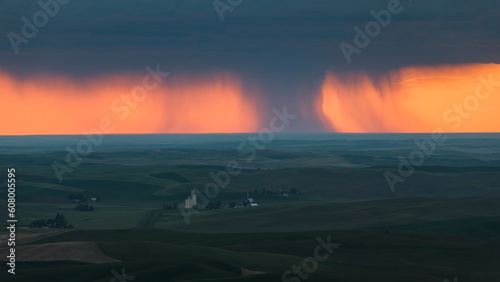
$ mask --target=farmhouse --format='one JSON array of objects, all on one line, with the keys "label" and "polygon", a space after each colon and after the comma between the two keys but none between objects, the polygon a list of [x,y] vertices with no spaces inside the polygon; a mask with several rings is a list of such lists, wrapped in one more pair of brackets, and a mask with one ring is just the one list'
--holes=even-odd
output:
[{"label": "farmhouse", "polygon": [[244,206],[246,207],[248,206],[253,207],[257,207],[258,205],[258,204],[254,202],[254,199],[249,197],[249,193],[247,191],[247,199],[248,200],[244,201]]}]

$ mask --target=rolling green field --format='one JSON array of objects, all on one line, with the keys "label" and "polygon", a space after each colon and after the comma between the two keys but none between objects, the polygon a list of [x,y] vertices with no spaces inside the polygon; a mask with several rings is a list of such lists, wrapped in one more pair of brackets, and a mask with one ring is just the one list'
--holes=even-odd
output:
[{"label": "rolling green field", "polygon": [[[231,144],[214,143],[205,148],[198,145],[172,148],[121,148],[96,151],[70,173],[65,174],[62,182],[58,180],[51,166],[54,160],[62,161],[66,153],[57,151],[0,154],[0,172],[12,166],[16,167],[16,206],[18,245],[23,251],[45,259],[16,261],[17,274],[13,276],[4,271],[0,273],[0,281],[109,281],[125,268],[128,275],[135,276],[134,281],[441,281],[457,279],[461,281],[500,281],[500,223],[500,152],[496,151],[498,143],[486,138],[471,145],[469,140],[452,140],[436,154],[431,156],[392,192],[384,178],[385,171],[398,172],[398,155],[408,155],[414,148],[409,141],[311,141],[305,142],[278,140],[249,163]],[[299,279],[297,274],[282,275],[294,265],[302,265],[305,258],[314,256],[315,250],[329,235],[332,243],[341,244],[305,278]],[[98,257],[106,256],[121,262],[103,263],[84,262],[77,257],[81,249],[71,249],[81,242],[94,242],[101,253],[92,254]],[[182,205],[192,189],[199,189],[198,203],[220,201],[220,208],[183,210],[189,214],[189,225],[180,209],[172,207]],[[227,161],[238,161],[241,173],[218,179],[226,183],[213,197],[208,197],[204,186],[215,181],[213,175],[225,172]],[[27,227],[33,220],[54,218],[60,212],[75,228],[69,229]],[[86,197],[94,211],[76,211],[75,194]],[[258,203],[258,207],[242,207],[248,196]],[[0,178],[0,191],[6,195],[6,178]],[[40,249],[53,248],[54,254],[40,254]],[[8,210],[1,208],[0,215],[6,220]],[[7,233],[2,219],[0,235]],[[3,242],[0,251],[8,252]],[[0,206],[8,206],[3,197]],[[95,204],[89,200],[99,196]],[[53,236],[53,231],[64,231]],[[237,208],[228,208],[232,202]],[[92,261],[92,257],[80,258]]]},{"label": "rolling green field", "polygon": [[[440,281],[458,276],[462,281],[497,281],[499,276],[497,254],[500,250],[500,242],[465,236],[406,232],[388,233],[369,231],[340,231],[234,234],[195,234],[153,229],[137,229],[131,230],[88,231],[72,231],[37,242],[37,244],[55,242],[78,241],[94,241],[107,254],[123,262],[101,265],[65,262],[19,263],[17,279],[37,277],[37,281],[63,281],[69,277],[74,281],[106,281],[112,278],[111,270],[126,267],[127,274],[138,277],[139,281],[189,281],[279,281],[285,271],[295,265],[301,265],[304,258],[311,256],[318,244],[317,239],[331,237],[331,241],[341,244],[326,261],[320,263],[311,281],[392,281],[397,278],[406,281]],[[266,272],[259,275],[241,277],[241,268]],[[62,278],[54,280],[54,273]],[[1,274],[0,277],[7,278],[7,274]]]}]

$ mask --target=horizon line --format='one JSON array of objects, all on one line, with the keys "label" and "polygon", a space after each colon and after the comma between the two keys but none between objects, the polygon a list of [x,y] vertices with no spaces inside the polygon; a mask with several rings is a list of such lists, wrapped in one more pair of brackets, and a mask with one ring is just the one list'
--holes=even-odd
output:
[{"label": "horizon line", "polygon": [[[378,134],[382,135],[387,134],[399,134],[403,135],[418,134],[432,134],[436,132],[312,132],[298,131],[296,132],[274,132],[274,134],[336,134],[372,135]],[[231,133],[217,132],[212,133],[113,133],[101,134],[99,135],[108,136],[133,135],[234,135],[253,134],[257,134],[260,132],[237,132]],[[85,136],[85,134],[13,134],[11,135],[0,135],[0,137],[29,137],[52,136]],[[442,132],[442,134],[500,134],[500,132]]]}]

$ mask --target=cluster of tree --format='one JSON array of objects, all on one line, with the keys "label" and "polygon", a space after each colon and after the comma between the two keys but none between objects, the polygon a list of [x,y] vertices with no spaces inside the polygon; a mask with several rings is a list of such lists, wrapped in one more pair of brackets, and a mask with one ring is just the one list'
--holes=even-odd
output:
[{"label": "cluster of tree", "polygon": [[[278,193],[283,190],[277,191],[278,190],[273,190],[262,188],[261,193],[263,194],[274,195],[278,194]],[[291,188],[290,190],[290,194],[293,195],[301,195],[301,193],[298,189],[294,188]],[[254,192],[257,192],[259,190],[254,190]]]},{"label": "cluster of tree", "polygon": [[41,228],[45,227],[52,228],[74,228],[72,224],[69,224],[69,221],[65,219],[64,215],[62,213],[60,214],[58,213],[54,219],[40,219],[32,221],[29,226],[31,228]]},{"label": "cluster of tree", "polygon": [[273,190],[262,188],[262,194],[275,195],[278,193],[276,190]]},{"label": "cluster of tree", "polygon": [[[210,210],[219,209],[223,206],[223,203],[219,200],[215,201],[209,201],[205,208],[206,209]],[[176,204],[170,205],[166,205],[165,203],[162,207],[163,210],[175,210],[178,208],[178,204],[174,203]],[[236,207],[236,203],[235,202],[231,202],[230,204],[229,202],[229,207],[232,208]]]},{"label": "cluster of tree", "polygon": [[174,205],[168,205],[164,204],[162,208],[164,210],[176,210],[178,208],[178,204],[176,203],[172,204]]},{"label": "cluster of tree", "polygon": [[219,200],[218,200],[214,202],[210,201],[209,202],[206,207],[206,209],[212,210],[215,209],[220,209],[221,205],[222,207],[222,202]]},{"label": "cluster of tree", "polygon": [[75,210],[78,211],[94,211],[94,209],[92,205],[89,206],[87,203],[83,204],[84,203],[80,203],[76,206]]}]

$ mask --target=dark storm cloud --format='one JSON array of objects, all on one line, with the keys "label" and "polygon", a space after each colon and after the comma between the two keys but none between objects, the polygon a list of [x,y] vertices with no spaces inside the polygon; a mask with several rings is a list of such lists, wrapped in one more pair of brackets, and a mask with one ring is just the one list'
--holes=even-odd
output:
[{"label": "dark storm cloud", "polygon": [[426,64],[438,63],[481,62],[500,60],[495,49],[500,45],[500,3],[493,1],[400,1],[404,9],[399,15],[393,15],[391,22],[356,59],[352,65],[347,65],[337,45],[343,41],[352,43],[355,25],[363,28],[365,23],[373,19],[369,11],[385,9],[388,1],[245,1],[231,12],[225,12],[225,22],[220,22],[211,1],[191,1],[187,0],[165,1],[130,0],[125,1],[73,1],[61,6],[59,13],[27,44],[19,45],[20,54],[14,56],[7,35],[10,31],[20,34],[22,16],[29,18],[40,9],[35,0],[3,3],[1,32],[4,36],[1,42],[1,56],[4,68],[32,65],[30,69],[57,68],[93,71],[128,68],[134,68],[146,60],[162,60],[171,62],[172,67],[182,67],[184,60],[189,65],[195,60],[200,68],[243,66],[260,62],[265,65],[270,56],[277,56],[277,64],[285,60],[314,60],[321,69],[329,65],[333,68],[371,68],[395,67],[399,64],[422,63],[422,56]]}]

